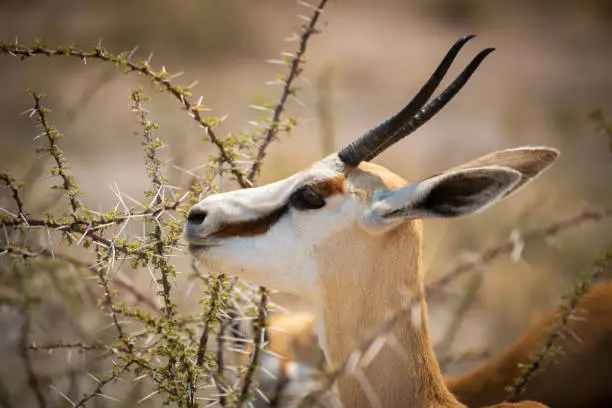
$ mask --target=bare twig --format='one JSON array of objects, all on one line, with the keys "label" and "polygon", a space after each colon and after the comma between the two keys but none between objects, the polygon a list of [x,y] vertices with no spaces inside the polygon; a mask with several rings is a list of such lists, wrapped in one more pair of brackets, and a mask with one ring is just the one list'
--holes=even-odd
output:
[{"label": "bare twig", "polygon": [[472,362],[480,360],[487,358],[491,356],[491,350],[468,350],[457,355],[448,354],[439,358],[439,366],[443,372],[450,364],[460,364],[468,362]]},{"label": "bare twig", "polygon": [[[600,210],[585,210],[577,214],[552,223],[546,227],[542,228],[537,228],[520,235],[524,244],[546,238],[552,237],[566,230],[582,225],[587,222],[593,222],[612,217],[612,209],[608,208]],[[425,290],[427,297],[444,287],[457,278],[483,264],[489,263],[501,255],[511,253],[515,247],[515,243],[510,240],[505,243],[488,248],[473,260],[468,261],[458,264],[443,276],[439,279],[428,284]]]},{"label": "bare twig", "polygon": [[445,333],[442,339],[436,348],[436,355],[440,356],[440,360],[444,359],[450,353],[457,334],[461,326],[464,317],[476,298],[476,294],[482,283],[482,273],[475,273],[470,277],[459,303],[453,312],[451,321],[447,328]]}]

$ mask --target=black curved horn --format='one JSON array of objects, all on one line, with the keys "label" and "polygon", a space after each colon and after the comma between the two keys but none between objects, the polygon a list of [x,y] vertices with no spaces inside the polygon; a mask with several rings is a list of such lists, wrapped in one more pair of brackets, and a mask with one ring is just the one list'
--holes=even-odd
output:
[{"label": "black curved horn", "polygon": [[466,83],[487,55],[495,49],[489,48],[481,51],[452,83],[437,97],[429,103],[425,105],[441,81],[460,50],[466,42],[475,36],[469,35],[458,40],[451,48],[427,82],[409,103],[398,113],[376,127],[366,132],[362,136],[339,151],[338,156],[345,163],[352,166],[356,166],[362,161],[369,161],[390,146],[408,135],[425,123],[450,101]]}]

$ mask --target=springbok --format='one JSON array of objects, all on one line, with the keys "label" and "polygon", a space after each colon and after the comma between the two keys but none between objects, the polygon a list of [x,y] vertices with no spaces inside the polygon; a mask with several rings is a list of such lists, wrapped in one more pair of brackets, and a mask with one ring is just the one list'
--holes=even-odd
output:
[{"label": "springbok", "polygon": [[[495,201],[512,193],[549,167],[559,154],[556,150],[542,147],[525,147],[495,152],[414,184],[407,183],[403,178],[369,161],[425,123],[449,102],[466,83],[492,49],[482,50],[449,86],[437,97],[427,103],[462,47],[472,36],[465,36],[455,43],[421,90],[400,112],[334,154],[287,178],[269,185],[208,196],[189,210],[185,231],[190,252],[209,269],[235,275],[253,283],[300,295],[310,301],[319,312],[318,338],[327,360],[333,365],[343,362],[354,349],[377,330],[391,312],[402,307],[409,298],[417,297],[420,307],[398,323],[389,336],[404,349],[401,353],[386,343],[359,376],[343,376],[338,382],[338,392],[345,407],[362,407],[374,404],[383,407],[456,407],[463,406],[446,387],[430,343],[421,262],[421,217],[456,217],[480,211]],[[524,406],[542,406],[535,402]]]}]

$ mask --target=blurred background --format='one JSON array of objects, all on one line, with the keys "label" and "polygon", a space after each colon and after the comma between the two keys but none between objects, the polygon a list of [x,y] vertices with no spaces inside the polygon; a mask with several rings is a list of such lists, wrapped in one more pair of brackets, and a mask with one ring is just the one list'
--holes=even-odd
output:
[{"label": "blurred background", "polygon": [[[586,208],[607,206],[611,197],[612,155],[588,114],[599,106],[612,117],[612,3],[604,0],[511,1],[455,0],[376,1],[334,1],[327,6],[323,15],[322,33],[311,40],[297,101],[289,102],[289,113],[303,120],[290,137],[272,145],[258,184],[286,177],[340,147],[401,108],[424,82],[453,42],[463,34],[479,35],[466,46],[448,77],[455,76],[482,47],[496,48],[461,94],[425,127],[375,160],[410,180],[418,180],[494,150],[526,145],[547,145],[561,149],[562,157],[546,175],[513,197],[475,217],[459,220],[425,221],[425,261],[428,280],[440,276],[460,259],[507,240],[512,232],[535,228]],[[138,46],[134,60],[144,60],[152,53],[151,65],[184,74],[174,82],[185,86],[197,80],[194,96],[202,95],[213,116],[228,116],[216,132],[220,135],[248,130],[261,113],[248,107],[277,99],[282,88],[264,84],[287,71],[285,66],[265,62],[297,48],[297,42],[287,41],[303,22],[296,14],[310,15],[309,9],[289,0],[263,0],[258,2],[197,0],[136,2],[4,1],[0,2],[0,40],[27,43],[43,38],[49,45],[71,44],[84,49],[101,43],[114,54]],[[141,138],[134,136],[137,126],[129,107],[130,89],[142,86],[152,99],[150,117],[161,124],[157,135],[169,142],[167,174],[171,184],[184,185],[189,176],[176,168],[197,169],[214,149],[202,141],[203,134],[168,94],[155,94],[148,81],[98,61],[39,57],[20,62],[16,57],[0,57],[0,168],[23,180],[40,163],[32,120],[21,114],[33,105],[26,89],[47,93],[52,122],[66,135],[61,142],[84,194],[83,200],[93,208],[109,208],[117,202],[108,186],[117,184],[124,193],[140,199],[149,182],[143,169]],[[553,239],[526,247],[520,260],[501,259],[488,266],[451,349],[455,353],[468,349],[493,351],[504,347],[569,289],[571,282],[610,241],[612,222],[585,225]],[[470,279],[457,281],[449,290],[431,299],[430,312],[434,341],[441,340]],[[19,387],[21,377],[11,370],[14,322],[4,309],[0,326],[3,365],[0,370],[7,386]],[[28,194],[27,205],[41,213],[56,201],[42,179]],[[278,294],[277,300],[290,310],[308,310],[298,299]],[[198,302],[196,298],[184,300],[183,309],[197,314]],[[152,293],[149,276],[134,277],[134,281]],[[177,261],[179,267],[189,268],[187,256]],[[451,373],[466,367],[448,367]]]}]

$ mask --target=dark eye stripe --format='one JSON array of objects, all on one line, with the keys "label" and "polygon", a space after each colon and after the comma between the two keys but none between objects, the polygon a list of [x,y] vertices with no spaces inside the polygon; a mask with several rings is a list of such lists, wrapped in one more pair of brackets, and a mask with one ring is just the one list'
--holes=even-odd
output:
[{"label": "dark eye stripe", "polygon": [[261,217],[251,220],[244,221],[223,223],[217,231],[211,237],[224,238],[236,236],[246,237],[262,235],[268,232],[269,230],[280,218],[288,209],[290,205],[286,204]]}]

